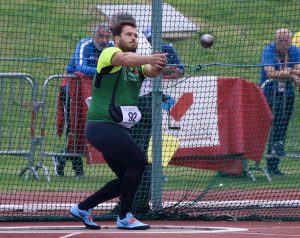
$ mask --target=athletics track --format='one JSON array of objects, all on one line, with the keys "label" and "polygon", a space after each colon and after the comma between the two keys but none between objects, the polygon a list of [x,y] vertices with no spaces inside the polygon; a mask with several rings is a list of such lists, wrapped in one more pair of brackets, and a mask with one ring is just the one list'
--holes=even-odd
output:
[{"label": "athletics track", "polygon": [[147,222],[152,226],[152,229],[144,231],[128,231],[115,229],[115,224],[111,221],[107,222],[96,222],[102,226],[102,229],[97,231],[85,229],[80,222],[24,222],[20,223],[6,222],[0,223],[0,238],[41,238],[105,238],[141,238],[139,237],[148,238],[199,238],[257,238],[265,238],[269,237],[279,238],[300,237],[300,222],[250,222],[224,221],[218,222],[214,221],[210,222],[196,221],[151,221]]}]

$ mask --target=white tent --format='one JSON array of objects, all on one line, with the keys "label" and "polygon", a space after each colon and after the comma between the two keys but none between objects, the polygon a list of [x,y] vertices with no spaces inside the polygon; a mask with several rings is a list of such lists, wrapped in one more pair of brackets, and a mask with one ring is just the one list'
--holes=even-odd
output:
[{"label": "white tent", "polygon": [[[162,9],[163,9],[162,18],[162,28],[163,38],[179,38],[186,37],[192,33],[196,32],[199,30],[198,26],[178,11],[172,6],[168,4],[163,4]],[[140,31],[143,31],[146,27],[151,26],[152,8],[152,4],[138,4],[134,5],[130,4],[126,5],[110,5],[104,4],[102,5],[97,5],[97,9],[101,11],[102,13],[108,17],[115,12],[121,11],[125,11],[134,16],[137,22],[137,25]]]}]

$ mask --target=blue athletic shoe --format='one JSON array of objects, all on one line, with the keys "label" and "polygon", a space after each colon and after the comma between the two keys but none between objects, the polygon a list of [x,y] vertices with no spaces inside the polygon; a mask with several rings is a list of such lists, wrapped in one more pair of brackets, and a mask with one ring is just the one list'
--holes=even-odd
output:
[{"label": "blue athletic shoe", "polygon": [[146,230],[151,228],[150,226],[141,222],[135,218],[133,216],[131,212],[127,213],[125,218],[121,220],[118,216],[118,218],[116,224],[116,225],[118,229],[135,230]]},{"label": "blue athletic shoe", "polygon": [[84,210],[80,210],[78,207],[78,205],[75,205],[71,207],[70,211],[71,215],[81,220],[85,225],[87,229],[98,230],[102,229],[101,228],[100,226],[93,222],[91,214],[92,210],[92,209],[87,210],[89,211]]}]

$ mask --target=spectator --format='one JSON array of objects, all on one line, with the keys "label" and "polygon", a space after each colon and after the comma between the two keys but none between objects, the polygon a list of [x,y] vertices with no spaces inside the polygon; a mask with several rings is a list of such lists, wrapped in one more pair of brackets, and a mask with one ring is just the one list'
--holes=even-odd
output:
[{"label": "spectator", "polygon": [[[109,45],[109,41],[111,36],[111,32],[108,26],[104,24],[99,24],[95,29],[93,33],[92,37],[85,38],[80,41],[76,46],[75,52],[67,67],[65,74],[66,76],[63,80],[61,86],[61,94],[60,94],[64,110],[64,115],[66,122],[66,136],[69,137],[70,129],[70,98],[69,91],[70,89],[69,84],[70,80],[66,75],[71,74],[77,71],[89,76],[93,76],[96,72],[96,68],[98,59],[103,49]],[[53,159],[54,163],[54,167],[56,176],[64,176],[64,169],[66,164],[66,160],[71,160],[72,164],[72,167],[75,172],[75,178],[80,178],[84,177],[83,162],[81,156],[54,156]],[[65,148],[65,152],[69,152],[67,148]]]},{"label": "spectator", "polygon": [[294,106],[294,91],[293,80],[297,80],[300,75],[300,49],[292,45],[292,34],[288,29],[282,28],[276,31],[275,38],[275,42],[268,44],[264,49],[262,56],[262,64],[260,80],[260,85],[266,83],[263,90],[274,117],[267,147],[267,169],[270,174],[276,176],[282,176],[285,174],[278,169],[280,158],[286,157],[286,153],[284,149],[285,141],[289,122]]},{"label": "spectator", "polygon": [[[172,64],[175,66],[166,66],[162,74],[162,77],[166,79],[174,79],[178,78],[183,77],[184,73],[184,67],[181,63],[180,57],[178,55],[172,44],[168,43],[163,43],[162,46],[162,51],[163,53],[167,53],[167,64]],[[143,32],[149,43],[152,44],[152,36],[151,27],[147,27]]]},{"label": "spectator", "polygon": [[137,35],[136,25],[132,22],[121,23],[114,27],[113,34],[115,47],[106,48],[100,56],[97,67],[97,72],[94,78],[92,93],[92,99],[88,114],[88,119],[85,131],[86,137],[93,147],[101,151],[108,165],[117,176],[117,178],[109,182],[96,192],[77,205],[72,206],[70,210],[72,215],[82,220],[88,229],[100,229],[100,226],[93,222],[91,215],[92,209],[101,203],[120,196],[120,209],[116,224],[118,229],[125,229],[134,230],[149,229],[150,226],[139,221],[132,216],[132,206],[134,197],[143,172],[146,165],[146,161],[145,154],[129,134],[127,128],[129,128],[139,121],[141,114],[137,108],[139,91],[145,76],[151,77],[155,77],[163,71],[166,62],[166,58],[165,54],[156,54],[145,56],[134,53],[137,48]]}]

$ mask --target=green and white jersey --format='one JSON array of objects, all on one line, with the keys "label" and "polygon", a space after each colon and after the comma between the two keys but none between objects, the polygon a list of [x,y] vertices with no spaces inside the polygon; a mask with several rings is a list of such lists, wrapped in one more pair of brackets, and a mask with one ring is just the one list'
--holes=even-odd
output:
[{"label": "green and white jersey", "polygon": [[143,73],[144,65],[136,68],[130,68],[122,66],[117,66],[112,68],[109,74],[103,74],[99,88],[95,87],[95,81],[102,68],[109,66],[111,66],[111,60],[114,54],[121,51],[121,49],[114,47],[110,47],[103,50],[103,51],[99,58],[97,66],[97,72],[93,80],[92,95],[92,99],[91,104],[89,108],[88,115],[88,120],[93,121],[109,121],[114,122],[109,113],[109,106],[111,102],[113,93],[117,78],[120,77],[115,95],[115,105],[120,106],[137,106],[138,101],[138,97],[142,83],[145,77]]}]

